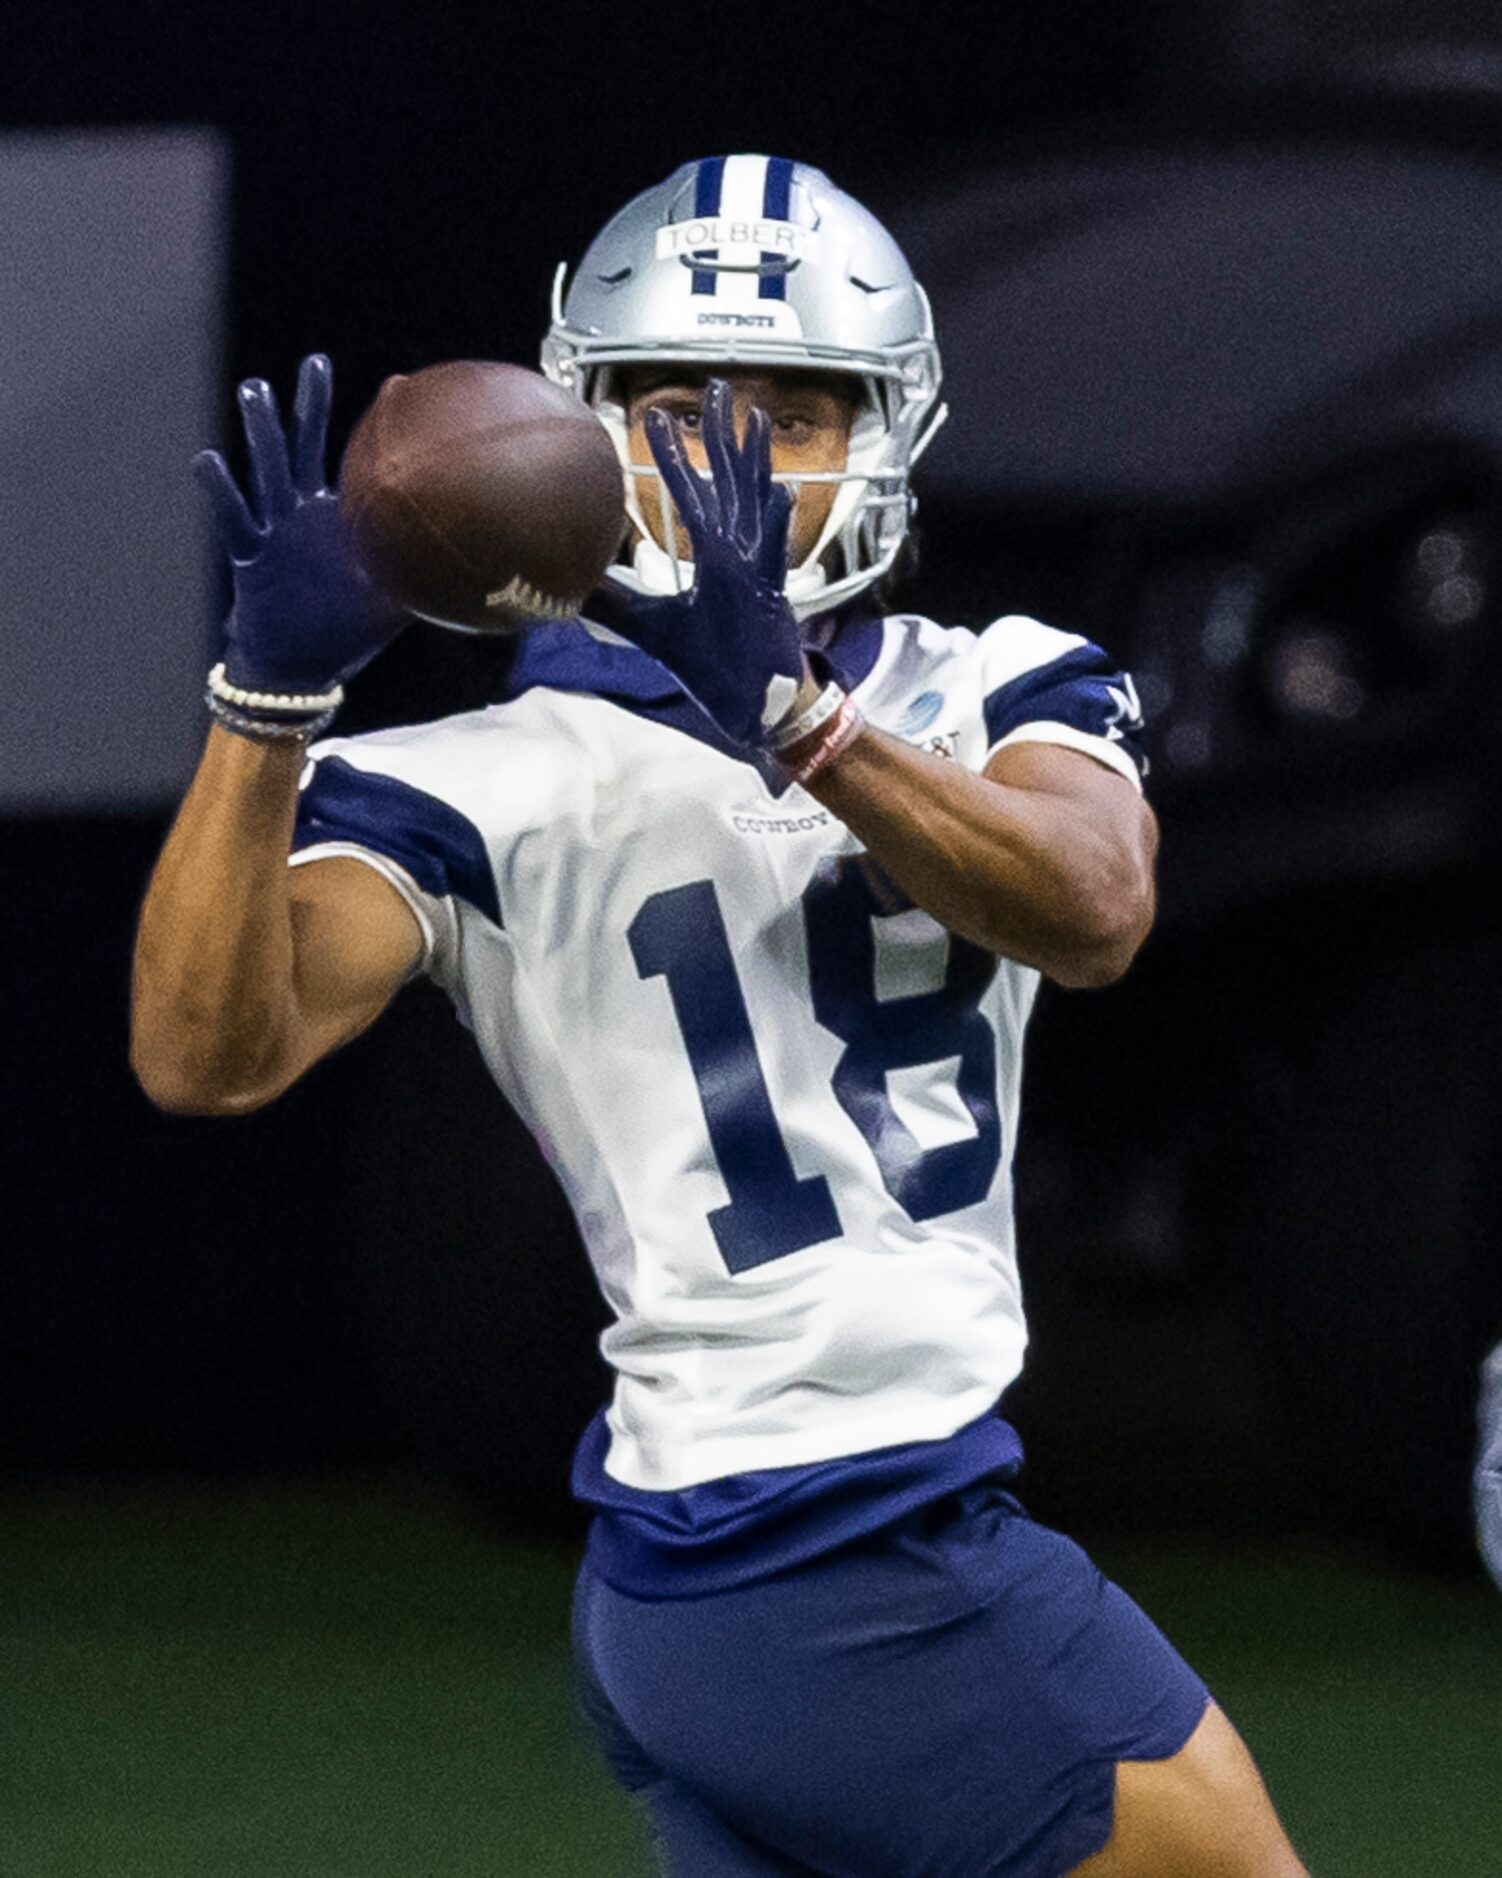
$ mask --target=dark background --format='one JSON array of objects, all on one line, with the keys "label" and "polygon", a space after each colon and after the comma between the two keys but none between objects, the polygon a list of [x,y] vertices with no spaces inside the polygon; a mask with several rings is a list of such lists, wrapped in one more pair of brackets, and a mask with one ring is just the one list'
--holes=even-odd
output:
[{"label": "dark background", "polygon": [[[1497,1170],[1498,964],[1486,891],[1495,868],[1496,518],[1489,257],[1423,221],[1435,192],[1383,179],[1440,165],[1483,229],[1502,174],[1502,31],[1467,7],[961,4],[886,11],[763,0],[762,5],[88,8],[12,0],[0,73],[0,128],[196,123],[222,128],[233,154],[225,431],[234,379],[258,372],[285,389],[309,349],[334,356],[341,431],[389,372],[459,355],[534,361],[553,273],[624,199],[693,155],[758,148],[813,161],[893,224],[932,286],[957,416],[935,448],[914,606],[971,625],[1017,609],[1096,634],[1134,664],[1158,720],[1154,792],[1165,827],[1162,925],[1127,982],[1105,994],[1043,997],[1033,1036],[1019,1193],[1035,1354],[1011,1405],[1030,1445],[1033,1504],[1065,1521],[1320,1529],[1428,1568],[1472,1569],[1467,1484],[1477,1361],[1502,1329]],[[413,1463],[524,1532],[574,1531],[564,1489],[570,1444],[606,1384],[591,1350],[601,1313],[566,1210],[440,999],[424,987],[268,1113],[232,1123],[155,1115],[125,1070],[129,937],[167,813],[4,825],[4,1252],[0,1264],[0,1467],[13,1474],[296,1471]],[[1167,254],[1180,204],[1204,269],[1150,266],[1094,374],[1047,344],[1093,271],[1087,238],[1135,218]],[[505,649],[413,631],[361,680],[349,727],[454,709],[486,695]],[[1286,421],[1298,332],[1265,358],[1223,324],[1256,282],[1350,354]],[[1404,325],[1400,293],[1355,275],[1315,223],[1392,188],[1395,280],[1439,282],[1437,303]],[[1263,418],[1258,446],[1217,456],[1186,414],[1138,450],[1150,414],[1171,412],[1190,355],[1233,406]],[[997,326],[999,298],[959,305],[981,268],[1040,287]],[[1257,269],[1225,239],[1263,221],[1272,231]],[[1449,284],[1476,300],[1460,333],[1443,318]],[[1312,257],[1284,292],[1276,270]],[[1194,192],[1223,175],[1221,207]]]}]

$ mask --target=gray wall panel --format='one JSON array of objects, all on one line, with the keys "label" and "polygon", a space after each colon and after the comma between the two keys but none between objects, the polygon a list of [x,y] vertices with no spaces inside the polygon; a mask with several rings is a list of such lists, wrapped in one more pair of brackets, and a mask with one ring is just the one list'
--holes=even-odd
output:
[{"label": "gray wall panel", "polygon": [[220,138],[205,130],[156,130],[0,137],[0,664],[0,812],[150,807],[174,796],[187,776],[202,731],[201,688],[209,642],[204,520],[187,460],[214,433],[218,409],[228,160]]}]

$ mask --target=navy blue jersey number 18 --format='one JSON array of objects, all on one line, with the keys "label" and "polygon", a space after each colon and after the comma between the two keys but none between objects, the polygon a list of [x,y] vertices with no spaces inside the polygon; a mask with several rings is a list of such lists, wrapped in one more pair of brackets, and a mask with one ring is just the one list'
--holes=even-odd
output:
[{"label": "navy blue jersey number 18", "polygon": [[[997,967],[994,957],[955,936],[948,937],[942,981],[933,991],[885,1000],[877,994],[876,921],[912,909],[908,900],[878,901],[861,864],[846,860],[826,863],[803,895],[814,1015],[845,1047],[833,1074],[833,1094],[870,1146],[886,1189],[915,1222],[982,1202],[1000,1163],[1001,1135],[995,1097],[995,1036],[977,1003]],[[714,884],[705,879],[654,894],[644,903],[627,932],[640,977],[665,977],[729,1201],[709,1214],[709,1223],[728,1269],[737,1273],[841,1235],[843,1228],[824,1177],[797,1177],[773,1112]],[[887,1080],[889,1073],[948,1060],[956,1061],[956,1090],[975,1132],[959,1141],[922,1148],[896,1112]]]},{"label": "navy blue jersey number 18", "polygon": [[[812,997],[817,1020],[847,1045],[833,1073],[834,1094],[871,1148],[886,1189],[914,1221],[930,1219],[982,1202],[988,1193],[1000,1159],[1001,1139],[996,1099],[996,1042],[992,1027],[977,1005],[997,969],[994,956],[953,934],[947,937],[942,980],[932,991],[884,999],[877,992],[877,922],[913,909],[900,893],[877,899],[866,864],[848,857],[824,862],[803,897]],[[955,1090],[974,1130],[971,1136],[923,1149],[893,1106],[887,1075],[949,1059],[956,1061]]]},{"label": "navy blue jersey number 18", "polygon": [[800,1179],[795,1172],[772,1109],[714,885],[705,879],[651,895],[632,921],[627,936],[640,977],[664,976],[699,1092],[711,1143],[730,1201],[707,1216],[721,1254],[731,1272],[743,1271],[840,1235],[842,1226],[826,1181],[821,1175]]}]

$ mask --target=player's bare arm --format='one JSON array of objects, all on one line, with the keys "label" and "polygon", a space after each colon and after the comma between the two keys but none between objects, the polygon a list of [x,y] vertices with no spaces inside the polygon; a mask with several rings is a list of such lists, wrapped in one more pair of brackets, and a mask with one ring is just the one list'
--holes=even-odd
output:
[{"label": "player's bare arm", "polygon": [[[1077,749],[1033,743],[998,749],[982,777],[866,725],[839,757],[809,777],[806,785],[859,839],[910,899],[960,936],[1038,969],[1066,987],[1102,986],[1123,974],[1153,923],[1156,822],[1135,785]],[[845,469],[855,406],[826,376],[737,371],[706,391],[705,376],[678,370],[638,377],[627,405],[631,461],[660,468],[644,493],[644,519],[658,544],[689,561],[710,520],[704,505],[717,488],[730,492],[752,449],[765,451],[767,478],[746,478],[746,496],[767,506],[771,528],[786,530],[786,560],[795,566],[816,550],[830,512],[835,484],[817,479]],[[813,706],[821,688],[803,660],[786,716],[794,723]],[[661,515],[659,493],[671,487],[694,517],[693,524]],[[785,760],[795,771],[816,738],[784,745]],[[791,623],[765,604],[768,631]]]},{"label": "player's bare arm", "polygon": [[1078,750],[1027,742],[1000,749],[980,776],[868,725],[839,758],[811,779],[808,787],[863,843],[910,898],[959,936],[1036,968],[1065,987],[1102,986],[1122,976],[1150,929],[1154,913],[1155,816],[1130,781]]},{"label": "player's bare arm", "polygon": [[255,742],[216,726],[151,879],[140,920],[133,969],[131,1059],[138,1081],[156,1104],[175,1113],[232,1114],[254,1110],[277,1096],[315,1063],[372,1023],[415,967],[422,939],[411,910],[385,879],[355,860],[329,858],[294,870],[287,865],[303,751],[300,743]]},{"label": "player's bare arm", "polygon": [[377,653],[404,621],[374,596],[343,556],[334,500],[323,479],[331,378],[327,360],[315,356],[301,369],[289,447],[269,387],[252,379],[239,393],[249,452],[252,508],[213,452],[198,461],[235,579],[225,658],[210,677],[210,708],[218,719],[151,881],[140,919],[133,971],[131,1061],[144,1090],[162,1107],[181,1112],[232,1114],[260,1107],[376,1018],[418,959],[422,940],[413,914],[389,882],[357,862],[324,860],[293,871],[288,865],[298,786],[308,740],[333,715],[344,678]]}]

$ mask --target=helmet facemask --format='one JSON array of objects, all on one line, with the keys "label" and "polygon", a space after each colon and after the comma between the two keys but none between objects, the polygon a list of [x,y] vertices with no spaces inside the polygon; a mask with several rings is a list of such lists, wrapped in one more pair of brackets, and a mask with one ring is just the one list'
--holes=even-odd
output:
[{"label": "helmet facemask", "polygon": [[[888,403],[897,402],[899,424],[906,413],[879,379],[852,375],[858,388],[844,468],[826,471],[774,471],[773,478],[796,494],[802,485],[838,485],[835,496],[816,539],[805,556],[789,567],[784,590],[799,617],[827,611],[889,572],[905,538],[914,506],[902,459],[910,463],[928,440],[923,435],[913,450],[894,429]],[[602,367],[595,374],[587,400],[605,425],[622,464],[631,534],[621,559],[607,573],[612,583],[634,593],[666,595],[689,590],[695,577],[692,560],[678,558],[658,543],[673,539],[673,514],[666,488],[653,464],[631,461],[623,367]],[[660,503],[655,533],[646,510]],[[930,436],[943,416],[939,412],[927,429]]]}]

